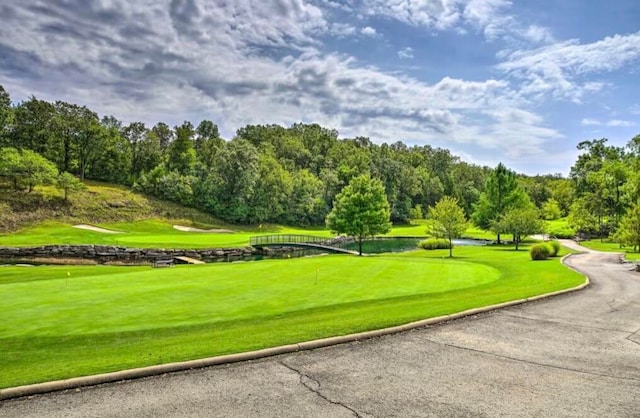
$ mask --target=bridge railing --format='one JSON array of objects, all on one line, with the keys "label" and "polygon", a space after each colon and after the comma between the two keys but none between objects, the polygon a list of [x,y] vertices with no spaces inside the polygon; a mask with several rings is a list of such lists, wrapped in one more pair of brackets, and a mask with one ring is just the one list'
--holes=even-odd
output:
[{"label": "bridge railing", "polygon": [[253,246],[271,245],[284,244],[309,243],[324,243],[330,240],[330,238],[307,235],[291,234],[279,234],[277,235],[267,235],[250,237],[250,245]]}]

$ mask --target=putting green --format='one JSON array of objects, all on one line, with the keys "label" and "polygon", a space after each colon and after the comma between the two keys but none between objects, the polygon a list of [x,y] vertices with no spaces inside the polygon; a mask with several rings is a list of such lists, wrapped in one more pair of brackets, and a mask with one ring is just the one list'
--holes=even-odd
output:
[{"label": "putting green", "polygon": [[165,269],[96,266],[86,267],[5,267],[0,269],[0,298],[3,302],[3,319],[0,323],[0,338],[77,335],[133,331],[262,318],[321,307],[428,294],[478,286],[500,279],[501,273],[493,267],[458,260],[416,259],[392,257],[371,257],[331,256],[300,259],[180,267]]}]

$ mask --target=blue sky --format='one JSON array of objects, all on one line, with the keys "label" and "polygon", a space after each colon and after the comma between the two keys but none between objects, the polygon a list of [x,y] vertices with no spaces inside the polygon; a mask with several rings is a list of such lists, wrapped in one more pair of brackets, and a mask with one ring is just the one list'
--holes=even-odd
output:
[{"label": "blue sky", "polygon": [[522,173],[567,173],[577,154],[574,146],[582,140],[605,137],[618,146],[640,133],[640,3],[636,0],[545,0],[521,2],[502,0],[141,0],[5,0],[0,2],[0,81],[16,103],[33,95],[44,100],[63,100],[88,106],[102,115],[113,115],[126,123],[140,120],[150,126],[161,120],[173,125],[189,120],[195,123],[207,118],[218,124],[223,135],[231,139],[235,130],[247,124],[313,122],[338,129],[342,137],[368,136],[375,142],[394,142],[445,147],[469,162],[493,166],[501,161]]}]

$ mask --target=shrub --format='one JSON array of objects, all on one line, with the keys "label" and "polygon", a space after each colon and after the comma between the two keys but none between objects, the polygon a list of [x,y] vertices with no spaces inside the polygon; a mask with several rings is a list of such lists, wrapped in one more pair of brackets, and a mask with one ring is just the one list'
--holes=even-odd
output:
[{"label": "shrub", "polygon": [[558,254],[560,250],[561,246],[559,242],[557,241],[551,241],[546,244],[549,246],[550,253],[549,256],[552,257],[556,257]]},{"label": "shrub", "polygon": [[447,239],[437,238],[429,238],[422,241],[417,246],[426,250],[445,249],[449,249],[449,242]]},{"label": "shrub", "polygon": [[532,260],[544,260],[549,258],[551,250],[549,246],[546,244],[536,244],[531,247],[530,251],[530,255]]}]

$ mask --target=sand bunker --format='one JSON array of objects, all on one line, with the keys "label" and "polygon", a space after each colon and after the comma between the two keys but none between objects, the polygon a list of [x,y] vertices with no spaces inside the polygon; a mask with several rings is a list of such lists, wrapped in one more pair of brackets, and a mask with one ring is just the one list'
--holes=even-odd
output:
[{"label": "sand bunker", "polygon": [[75,228],[87,230],[95,232],[111,234],[118,234],[122,232],[118,231],[115,231],[102,228],[91,225],[81,224],[77,225],[72,226]]},{"label": "sand bunker", "polygon": [[226,229],[212,229],[206,230],[197,228],[178,225],[173,225],[174,228],[180,231],[187,232],[208,233],[235,233],[235,231]]}]

